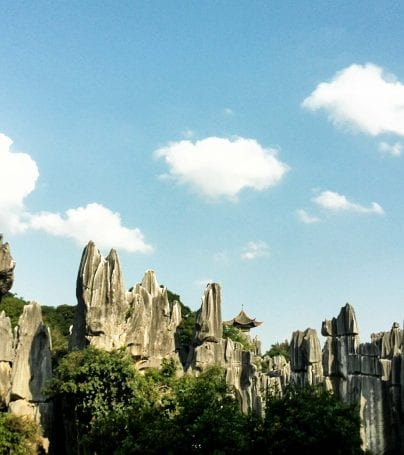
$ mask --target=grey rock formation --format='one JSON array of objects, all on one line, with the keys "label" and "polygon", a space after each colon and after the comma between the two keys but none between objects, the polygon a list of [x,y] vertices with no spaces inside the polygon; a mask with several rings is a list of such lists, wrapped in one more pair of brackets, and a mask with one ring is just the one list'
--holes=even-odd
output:
[{"label": "grey rock formation", "polygon": [[77,279],[76,292],[78,302],[71,340],[71,348],[76,349],[84,348],[88,344],[101,349],[110,350],[119,348],[124,345],[124,331],[123,327],[128,306],[126,300],[123,278],[118,257],[113,249],[104,260],[93,242],[89,242],[83,252]]},{"label": "grey rock formation", "polygon": [[[2,311],[0,315],[0,399],[2,408],[8,407],[9,411],[19,416],[25,416],[38,422],[43,427],[45,437],[50,436],[52,419],[52,406],[43,394],[43,389],[52,376],[51,361],[51,343],[49,331],[42,321],[41,309],[38,304],[34,303],[25,306],[13,338],[10,320]],[[43,441],[45,447],[47,443],[46,437]]]},{"label": "grey rock formation", "polygon": [[202,343],[206,341],[217,342],[222,338],[223,333],[223,329],[221,313],[221,287],[216,283],[212,283],[207,286],[201,303],[201,307],[197,315],[195,341],[197,343]]},{"label": "grey rock formation", "polygon": [[149,270],[145,274],[142,282],[133,287],[127,294],[128,310],[127,329],[126,333],[125,344],[140,369],[160,366],[162,359],[167,358],[173,358],[179,363],[177,338],[176,333],[181,320],[181,311],[179,303],[175,302],[171,304],[168,299],[166,288],[160,287],[153,271]]},{"label": "grey rock formation", "polygon": [[347,304],[341,311],[338,317],[330,321],[323,321],[322,332],[327,338],[323,351],[323,362],[326,384],[338,396],[344,401],[350,403],[359,403],[362,422],[362,433],[363,447],[376,454],[392,453],[404,453],[404,410],[402,394],[403,387],[402,354],[403,335],[397,323],[393,324],[392,331],[372,335],[372,342],[360,344],[355,313],[352,307]]},{"label": "grey rock formation", "polygon": [[11,289],[13,283],[14,277],[14,273],[15,263],[12,257],[10,252],[10,248],[8,243],[3,243],[3,237],[0,233],[0,302],[2,297]]},{"label": "grey rock formation", "polygon": [[193,342],[189,355],[186,367],[187,371],[197,374],[209,367],[215,365],[221,365],[225,370],[227,383],[234,388],[237,397],[244,412],[253,411],[258,414],[263,414],[263,398],[261,392],[266,389],[272,380],[258,371],[254,361],[254,353],[244,350],[241,344],[228,339],[223,339],[223,330],[221,314],[221,289],[217,283],[208,284],[203,297],[200,310],[198,311]]},{"label": "grey rock formation", "polygon": [[11,385],[11,369],[14,358],[13,341],[13,335],[11,325],[10,318],[6,317],[3,310],[0,314],[0,408],[3,409],[7,408],[9,402]]},{"label": "grey rock formation", "polygon": [[322,354],[321,353],[320,343],[315,330],[308,328],[304,332],[300,331],[293,332],[290,344],[292,379],[296,384],[303,385],[308,384],[312,385],[322,383],[323,381]]},{"label": "grey rock formation", "polygon": [[159,366],[163,358],[173,358],[178,361],[176,334],[177,328],[181,320],[181,311],[178,303],[171,304],[168,299],[166,289],[159,286],[153,271],[147,271],[141,283],[136,284],[129,292],[125,292],[124,283],[118,256],[113,249],[105,259],[96,248],[93,242],[89,242],[83,253],[77,279],[77,295],[78,303],[70,343],[72,349],[81,349],[88,345],[109,351],[113,349],[127,348],[137,363],[139,369]]}]

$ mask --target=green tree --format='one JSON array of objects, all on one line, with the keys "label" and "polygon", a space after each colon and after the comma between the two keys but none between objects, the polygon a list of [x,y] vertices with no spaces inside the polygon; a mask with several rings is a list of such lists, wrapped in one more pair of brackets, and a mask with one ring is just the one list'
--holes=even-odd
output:
[{"label": "green tree", "polygon": [[[147,393],[145,379],[136,371],[132,361],[121,351],[107,352],[90,347],[84,350],[72,352],[62,359],[55,371],[55,375],[47,391],[57,402],[69,427],[67,436],[77,453],[85,453],[100,449],[99,453],[113,453],[108,451],[124,434],[125,427],[124,423],[128,408],[139,412],[143,406],[147,407],[154,398]],[[114,422],[111,426],[111,418]]]},{"label": "green tree", "polygon": [[270,357],[278,356],[279,355],[283,355],[289,362],[290,358],[289,344],[288,340],[284,340],[283,342],[277,342],[271,345],[270,349],[264,354]]},{"label": "green tree", "polygon": [[261,436],[259,451],[273,455],[287,455],[297,453],[304,455],[325,453],[329,455],[355,455],[364,453],[361,448],[359,409],[357,405],[344,404],[331,393],[318,386],[307,386],[301,389],[291,383],[282,394],[268,395],[266,405],[266,414],[262,426]]},{"label": "green tree", "polygon": [[29,303],[24,299],[9,291],[1,300],[0,305],[0,312],[3,311],[5,312],[6,316],[10,317],[12,327],[15,327],[18,323],[19,318],[23,311],[24,306]]},{"label": "green tree", "polygon": [[52,353],[55,364],[57,364],[63,356],[67,354],[68,350],[70,328],[73,323],[76,306],[68,305],[61,305],[57,307],[47,306],[41,306],[43,321],[50,328],[52,339]]},{"label": "green tree", "polygon": [[230,338],[232,341],[237,342],[241,344],[245,350],[250,351],[254,351],[255,347],[250,338],[239,329],[236,327],[223,324],[223,338]]},{"label": "green tree", "polygon": [[27,418],[19,417],[9,413],[0,413],[0,455],[33,455],[38,453],[38,450],[41,445],[41,432],[39,426],[34,422]]}]

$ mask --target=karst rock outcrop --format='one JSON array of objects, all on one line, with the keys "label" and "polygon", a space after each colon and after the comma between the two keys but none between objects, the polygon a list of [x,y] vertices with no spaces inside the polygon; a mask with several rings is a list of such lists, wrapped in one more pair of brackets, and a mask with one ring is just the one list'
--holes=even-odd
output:
[{"label": "karst rock outcrop", "polygon": [[253,411],[260,415],[263,410],[263,396],[262,391],[267,389],[269,383],[278,380],[262,374],[258,371],[253,359],[255,353],[243,349],[242,345],[227,338],[223,339],[223,328],[221,312],[221,289],[219,284],[213,283],[207,285],[197,317],[194,336],[186,367],[187,370],[196,374],[213,365],[221,365],[226,370],[226,380],[234,389],[241,406],[244,412]]},{"label": "karst rock outcrop", "polygon": [[[363,446],[374,454],[404,453],[404,332],[396,322],[389,331],[373,334],[369,343],[360,343],[358,324],[353,307],[348,304],[342,307],[338,316],[322,323],[321,334],[326,338],[322,349],[315,329],[293,332],[290,344],[290,363],[283,356],[261,357],[259,341],[250,339],[248,347],[224,337],[221,310],[221,289],[218,283],[211,283],[206,287],[196,319],[194,333],[183,370],[179,358],[179,331],[181,320],[181,308],[179,303],[169,301],[167,289],[159,285],[153,271],[147,270],[142,280],[126,291],[119,259],[114,249],[104,259],[92,241],[84,249],[78,273],[76,291],[78,304],[70,341],[71,349],[81,349],[90,345],[107,351],[123,348],[131,355],[138,369],[160,366],[163,359],[174,359],[180,371],[197,375],[214,364],[224,367],[227,383],[232,386],[244,412],[263,414],[265,394],[274,390],[280,392],[290,381],[302,386],[307,384],[322,385],[347,403],[358,403],[360,408]],[[41,423],[46,435],[50,435],[55,418],[52,414],[52,405],[43,394],[44,387],[51,376],[51,341],[49,331],[42,321],[41,308],[37,303],[30,303],[25,308],[13,333],[10,320],[4,313],[0,313],[0,409],[27,416]],[[9,291],[13,281],[14,264],[8,244],[3,244],[0,237],[0,297]]]},{"label": "karst rock outcrop", "polygon": [[109,351],[113,349],[127,348],[140,369],[148,367],[159,367],[163,358],[174,358],[179,361],[178,355],[177,328],[181,321],[181,313],[179,303],[173,303],[169,302],[166,288],[159,286],[153,271],[146,271],[143,280],[126,293],[119,259],[114,249],[104,259],[92,241],[84,249],[78,273],[76,291],[78,304],[71,339],[71,349],[81,349],[88,345]]},{"label": "karst rock outcrop", "polygon": [[[9,411],[16,415],[30,418],[40,424],[44,432],[43,447],[46,451],[49,442],[47,438],[51,436],[53,416],[53,410],[52,405],[42,391],[52,376],[51,351],[51,339],[49,330],[42,321],[42,314],[40,305],[34,302],[24,306],[23,312],[13,333],[10,318],[5,315],[4,310],[0,314],[0,409]],[[0,277],[1,295],[5,295],[11,288],[13,281],[13,274],[15,263],[11,257],[8,244],[0,244]]]},{"label": "karst rock outcrop", "polygon": [[3,296],[11,289],[13,283],[14,277],[14,271],[15,263],[12,257],[10,252],[10,248],[8,243],[3,243],[3,237],[0,233],[0,301]]}]

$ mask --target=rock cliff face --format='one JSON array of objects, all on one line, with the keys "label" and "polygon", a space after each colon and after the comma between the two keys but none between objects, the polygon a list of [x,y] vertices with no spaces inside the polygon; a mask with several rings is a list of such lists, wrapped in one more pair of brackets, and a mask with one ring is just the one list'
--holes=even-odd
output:
[{"label": "rock cliff face", "polygon": [[126,300],[122,274],[120,264],[115,250],[111,250],[110,254],[104,259],[96,248],[94,243],[90,242],[84,250],[79,269],[76,287],[76,294],[78,302],[76,315],[71,340],[72,348],[83,348],[87,345],[92,345],[98,348],[108,350],[120,348],[124,345],[124,332],[123,327],[128,306]]},{"label": "rock cliff face", "polygon": [[142,282],[133,287],[127,294],[128,310],[127,329],[125,341],[125,345],[140,369],[160,366],[162,358],[174,358],[179,364],[177,333],[177,328],[181,321],[181,312],[179,304],[175,301],[172,305],[168,299],[166,288],[159,286],[153,271],[149,270],[145,274]]},{"label": "rock cliff face", "polygon": [[321,353],[320,343],[315,330],[313,329],[306,329],[304,332],[300,331],[293,332],[290,344],[292,379],[296,384],[303,385],[307,384],[314,385],[323,382],[322,354]]},{"label": "rock cliff face", "polygon": [[253,362],[254,353],[243,350],[242,345],[229,339],[224,339],[221,312],[221,290],[218,284],[214,283],[208,285],[202,298],[201,307],[198,312],[193,342],[189,354],[186,369],[196,374],[213,365],[220,365],[224,367],[228,384],[234,387],[237,397],[244,412],[252,410],[258,414],[263,414],[263,398],[261,393],[273,380],[257,371],[257,368]]},{"label": "rock cliff face", "polygon": [[6,317],[3,310],[0,314],[0,408],[5,410],[8,406],[10,398],[11,380],[11,369],[14,358],[14,343],[11,325],[10,318]]},{"label": "rock cliff face", "polygon": [[163,358],[173,357],[178,360],[176,332],[181,319],[180,307],[178,303],[171,304],[168,300],[166,289],[159,286],[153,271],[147,271],[141,283],[136,284],[129,292],[125,292],[123,277],[118,257],[113,249],[104,260],[92,241],[84,249],[79,269],[76,289],[78,304],[72,332],[71,343],[72,349],[80,349],[88,345],[109,351],[113,349],[127,348],[137,363],[139,369],[152,366],[156,367],[160,365]]},{"label": "rock cliff face", "polygon": [[[50,437],[52,425],[52,406],[43,394],[43,389],[52,376],[51,359],[51,340],[48,328],[43,324],[40,306],[36,302],[26,305],[13,334],[10,318],[6,317],[4,311],[0,313],[0,410],[8,410],[18,416],[26,416],[39,423],[43,428],[45,436]],[[13,282],[13,272],[15,264],[11,256],[8,244],[3,244],[0,235],[0,298],[10,290]],[[48,445],[48,440],[43,438],[43,446],[45,450]]]},{"label": "rock cliff face", "polygon": [[0,302],[2,297],[11,289],[13,283],[14,277],[14,271],[15,263],[11,255],[9,245],[8,243],[3,243],[3,237],[0,233]]},{"label": "rock cliff face", "polygon": [[25,306],[17,327],[15,339],[15,351],[12,363],[10,398],[9,408],[12,413],[23,416],[28,416],[40,423],[46,434],[49,434],[52,418],[52,406],[43,394],[43,389],[52,376],[51,357],[51,343],[49,330],[42,322],[41,308],[36,302]]},{"label": "rock cliff face", "polygon": [[[345,402],[360,404],[363,446],[375,454],[404,453],[404,331],[395,322],[390,331],[373,334],[370,343],[360,343],[358,325],[353,307],[348,304],[343,307],[337,317],[323,322],[321,332],[326,339],[322,352],[316,330],[294,331],[290,344],[291,363],[282,356],[261,359],[259,342],[255,342],[254,352],[246,351],[241,344],[223,337],[221,310],[221,289],[217,283],[207,285],[197,316],[194,335],[185,368],[189,372],[197,375],[209,366],[220,365],[224,368],[228,384],[233,387],[244,412],[263,413],[263,397],[268,390],[280,391],[291,381],[300,384],[323,384]],[[178,358],[177,331],[182,318],[179,304],[169,302],[166,288],[159,285],[153,271],[147,271],[142,280],[126,292],[118,256],[114,250],[104,259],[91,241],[83,252],[77,279],[77,311],[71,338],[71,347],[77,350],[89,345],[106,350],[126,348],[140,369],[160,366],[163,358]],[[8,409],[15,414],[29,416],[42,424],[46,435],[52,430],[52,409],[42,391],[51,374],[50,334],[42,320],[40,305],[33,303],[25,306],[16,331],[13,335],[10,319],[0,312],[0,409]],[[13,279],[14,262],[11,257],[8,244],[3,244],[0,237],[0,297],[10,290]],[[258,368],[262,361],[267,362],[267,369],[265,373]]]}]

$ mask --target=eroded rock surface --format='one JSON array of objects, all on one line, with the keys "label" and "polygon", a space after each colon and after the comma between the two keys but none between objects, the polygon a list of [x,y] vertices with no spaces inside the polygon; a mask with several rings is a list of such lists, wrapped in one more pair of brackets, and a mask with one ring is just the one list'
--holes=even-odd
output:
[{"label": "eroded rock surface", "polygon": [[230,339],[224,339],[221,312],[221,288],[216,282],[207,285],[197,316],[194,337],[187,363],[186,369],[196,374],[213,365],[221,365],[225,370],[227,383],[234,388],[237,397],[244,412],[248,412],[252,410],[258,414],[263,414],[263,397],[261,392],[265,390],[270,382],[276,381],[259,372],[253,361],[254,353],[245,350],[240,343],[234,342]]},{"label": "eroded rock surface", "polygon": [[327,337],[323,352],[323,363],[327,386],[344,401],[350,403],[359,403],[362,422],[362,438],[364,448],[378,454],[404,452],[404,430],[403,423],[404,410],[402,393],[403,389],[402,349],[403,339],[403,333],[400,329],[398,324],[394,323],[390,332],[383,332],[372,336],[372,342],[360,344],[358,326],[353,308],[348,304],[341,309],[338,318],[323,322],[322,331],[323,335]]},{"label": "eroded rock surface", "polygon": [[315,330],[309,328],[304,331],[297,331],[293,332],[290,344],[292,378],[294,382],[300,385],[308,384],[312,385],[321,383],[323,379],[322,356],[319,339]]},{"label": "eroded rock surface", "polygon": [[175,358],[179,364],[177,336],[176,332],[181,320],[181,310],[178,302],[170,303],[168,299],[167,288],[159,286],[154,271],[148,270],[145,274],[142,282],[133,287],[127,294],[128,310],[127,328],[125,344],[140,369],[160,366],[162,359],[167,358]]},{"label": "eroded rock surface", "polygon": [[71,348],[78,349],[91,345],[108,351],[119,348],[124,345],[125,318],[128,307],[126,299],[122,273],[118,257],[113,249],[104,260],[93,242],[89,242],[83,253],[77,278],[76,293],[78,302],[71,340]]},{"label": "eroded rock surface", "polygon": [[142,282],[132,287],[130,291],[125,291],[124,282],[118,256],[113,249],[104,260],[93,242],[90,242],[85,249],[82,256],[77,279],[77,296],[78,302],[71,340],[71,349],[81,349],[88,345],[109,351],[113,349],[127,348],[137,363],[139,369],[159,366],[163,358],[173,357],[178,360],[176,336],[177,328],[181,320],[181,311],[178,303],[169,303],[166,288],[160,287],[153,271],[147,271],[144,276]]},{"label": "eroded rock surface", "polygon": [[3,237],[0,233],[0,302],[3,295],[4,296],[11,288],[13,283],[14,277],[14,273],[15,263],[12,257],[10,252],[10,248],[8,243],[3,243]]}]

